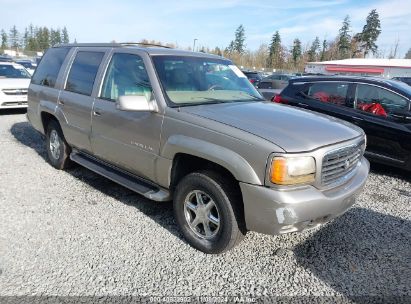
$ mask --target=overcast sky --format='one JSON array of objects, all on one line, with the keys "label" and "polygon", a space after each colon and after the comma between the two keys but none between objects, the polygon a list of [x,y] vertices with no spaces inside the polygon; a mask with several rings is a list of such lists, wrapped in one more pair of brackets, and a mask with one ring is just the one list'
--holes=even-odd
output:
[{"label": "overcast sky", "polygon": [[56,28],[66,26],[73,41],[75,37],[78,42],[138,41],[144,38],[176,43],[181,47],[192,46],[194,38],[198,39],[197,46],[226,47],[234,37],[235,30],[241,23],[245,27],[247,48],[254,50],[262,43],[268,43],[274,32],[278,29],[285,46],[290,47],[297,36],[304,44],[309,43],[318,35],[321,39],[333,39],[337,34],[345,15],[350,15],[353,33],[361,31],[370,10],[375,8],[380,16],[382,31],[378,43],[381,50],[385,50],[387,55],[398,38],[401,57],[411,46],[411,0],[374,1],[360,0],[271,1],[267,0],[176,0],[172,1],[160,0],[143,1],[137,0],[42,0],[38,1],[24,0],[0,0],[1,13],[0,27],[8,31],[15,24],[21,32],[30,22],[36,25]]}]

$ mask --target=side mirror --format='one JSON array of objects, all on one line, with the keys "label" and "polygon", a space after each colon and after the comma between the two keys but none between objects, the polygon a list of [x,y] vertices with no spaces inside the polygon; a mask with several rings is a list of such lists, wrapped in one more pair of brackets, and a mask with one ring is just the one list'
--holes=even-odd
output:
[{"label": "side mirror", "polygon": [[158,111],[154,100],[148,100],[146,96],[144,95],[129,95],[127,96],[120,96],[116,102],[116,107],[118,110],[127,111],[134,111],[143,112],[145,111],[154,112]]}]

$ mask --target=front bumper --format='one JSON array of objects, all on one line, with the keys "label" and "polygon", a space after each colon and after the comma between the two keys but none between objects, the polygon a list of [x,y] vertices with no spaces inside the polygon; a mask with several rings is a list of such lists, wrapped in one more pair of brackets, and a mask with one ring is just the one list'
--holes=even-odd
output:
[{"label": "front bumper", "polygon": [[4,95],[6,96],[0,96],[0,109],[23,108],[27,108],[27,95],[23,95],[11,96]]},{"label": "front bumper", "polygon": [[261,186],[240,183],[243,198],[245,218],[247,229],[253,231],[272,235],[300,231],[305,229],[312,228],[329,221],[345,212],[348,208],[354,204],[356,196],[363,188],[366,182],[370,168],[369,163],[363,156],[355,175],[348,181],[344,184],[338,187],[324,191],[322,191],[312,186],[308,186],[301,188],[287,191],[274,189]]}]

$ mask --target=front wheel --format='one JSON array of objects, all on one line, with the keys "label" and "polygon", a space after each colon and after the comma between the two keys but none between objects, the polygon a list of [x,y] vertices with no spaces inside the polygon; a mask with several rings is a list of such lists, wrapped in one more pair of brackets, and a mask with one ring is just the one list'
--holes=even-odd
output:
[{"label": "front wheel", "polygon": [[240,242],[244,238],[245,232],[243,215],[241,208],[242,204],[240,195],[233,185],[231,181],[213,172],[200,172],[192,173],[183,178],[177,186],[175,193],[173,205],[175,218],[186,240],[195,248],[206,253],[221,253],[230,249]]}]

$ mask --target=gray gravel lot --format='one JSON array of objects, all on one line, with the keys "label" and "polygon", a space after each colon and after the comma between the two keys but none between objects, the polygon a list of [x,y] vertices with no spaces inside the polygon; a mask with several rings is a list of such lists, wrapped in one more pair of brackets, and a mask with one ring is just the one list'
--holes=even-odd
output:
[{"label": "gray gravel lot", "polygon": [[57,171],[47,163],[45,149],[41,138],[26,121],[24,111],[8,111],[0,113],[0,295],[117,295],[162,296],[166,295],[209,296],[238,295],[257,297],[266,296],[338,296],[345,300],[357,302],[359,296],[402,296],[411,301],[411,183],[410,174],[385,167],[374,167],[365,189],[352,209],[328,225],[300,234],[273,236],[249,233],[243,243],[228,253],[217,256],[203,254],[190,247],[182,238],[173,219],[171,204],[152,202],[106,179],[78,166],[66,171]]}]

